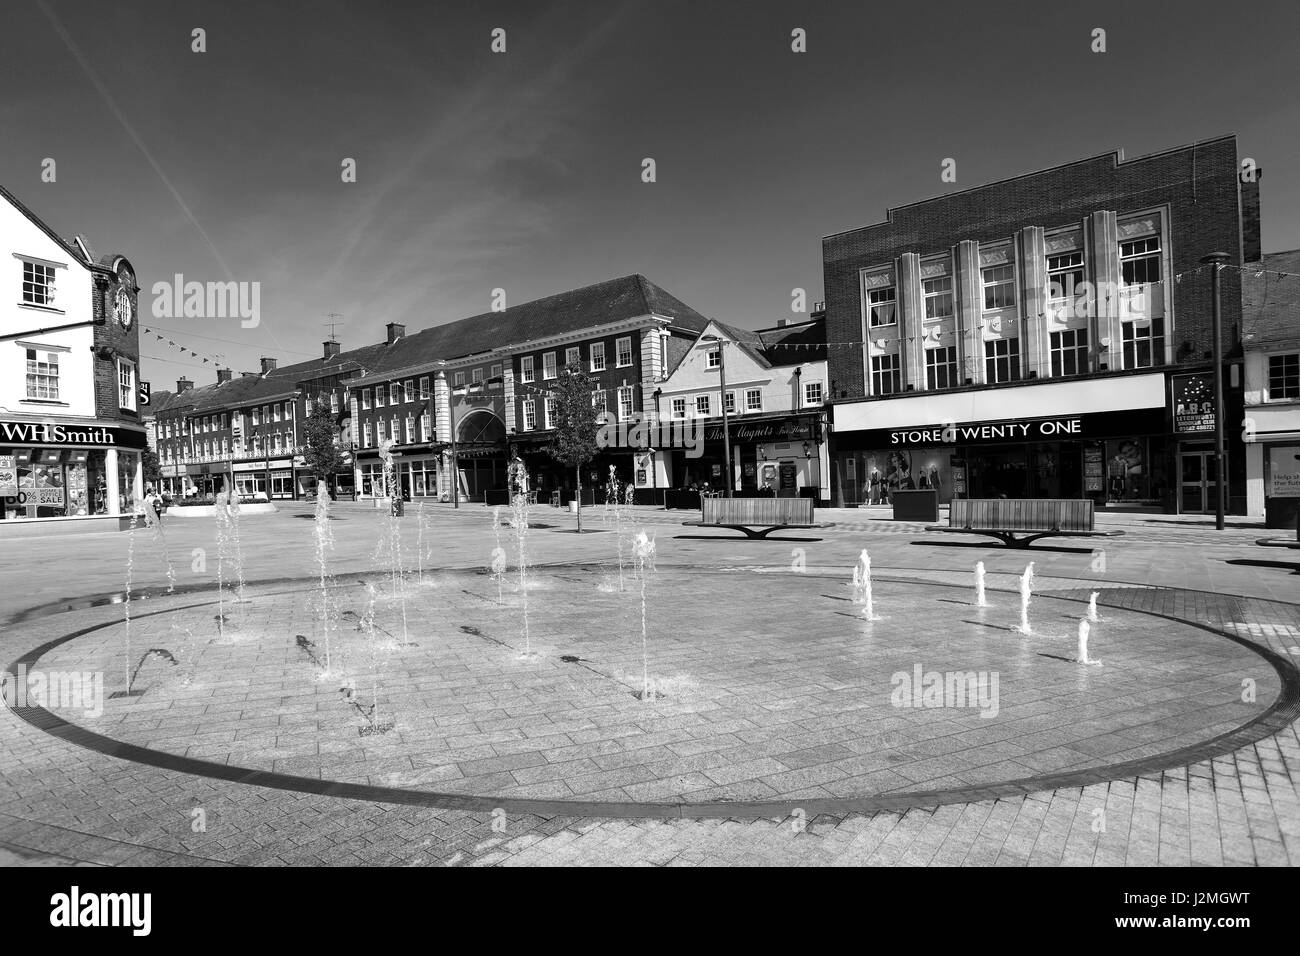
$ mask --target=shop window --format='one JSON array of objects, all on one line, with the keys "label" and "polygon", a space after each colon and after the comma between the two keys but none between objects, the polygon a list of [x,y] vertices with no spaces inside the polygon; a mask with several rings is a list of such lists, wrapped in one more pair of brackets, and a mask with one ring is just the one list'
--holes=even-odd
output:
[{"label": "shop window", "polygon": [[985,342],[986,364],[986,382],[992,384],[1020,380],[1020,343],[1018,338],[991,340]]},{"label": "shop window", "polygon": [[1268,356],[1268,401],[1274,401],[1300,398],[1300,352]]},{"label": "shop window", "polygon": [[1014,266],[1007,264],[984,267],[981,271],[985,311],[989,311],[1014,307],[1016,303],[1015,292],[1015,273]]},{"label": "shop window", "polygon": [[895,393],[901,391],[901,371],[899,358],[897,354],[871,356],[872,395],[879,395]]},{"label": "shop window", "polygon": [[1160,441],[1141,437],[1109,440],[1104,443],[1106,468],[1106,499],[1109,504],[1152,505],[1161,503],[1169,492],[1164,471],[1165,456]]},{"label": "shop window", "polygon": [[1165,362],[1164,318],[1153,318],[1145,322],[1122,322],[1123,364],[1125,369],[1148,368],[1163,366]]},{"label": "shop window", "polygon": [[953,313],[952,279],[948,275],[924,280],[922,284],[926,319],[939,319],[951,317]]},{"label": "shop window", "polygon": [[889,286],[881,288],[872,289],[868,291],[868,304],[869,326],[873,328],[895,325],[897,320],[895,287]]},{"label": "shop window", "polygon": [[39,352],[35,349],[26,349],[26,390],[27,398],[32,399],[55,401],[59,400],[59,365],[57,352]]},{"label": "shop window", "polygon": [[26,304],[54,307],[55,285],[54,280],[55,268],[40,263],[23,260],[22,302]]},{"label": "shop window", "polygon": [[606,367],[605,342],[595,342],[590,345],[590,370],[594,372],[597,371],[604,371]]},{"label": "shop window", "polygon": [[927,388],[932,390],[956,387],[959,383],[958,378],[956,347],[952,346],[925,349],[927,381]]},{"label": "shop window", "polygon": [[1050,333],[1051,376],[1056,377],[1085,374],[1089,371],[1088,354],[1088,331],[1084,328]]}]

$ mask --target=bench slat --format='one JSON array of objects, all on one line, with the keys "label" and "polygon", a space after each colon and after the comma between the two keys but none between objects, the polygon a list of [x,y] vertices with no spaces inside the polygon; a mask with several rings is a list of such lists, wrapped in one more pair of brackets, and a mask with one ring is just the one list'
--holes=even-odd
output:
[{"label": "bench slat", "polygon": [[1090,532],[1095,530],[1095,508],[1092,499],[954,499],[950,506],[949,527],[981,530]]}]

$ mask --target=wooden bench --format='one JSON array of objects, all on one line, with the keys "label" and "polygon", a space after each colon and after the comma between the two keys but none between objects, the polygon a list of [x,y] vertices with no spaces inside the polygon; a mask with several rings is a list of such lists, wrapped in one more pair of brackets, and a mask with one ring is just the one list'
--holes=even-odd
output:
[{"label": "wooden bench", "polygon": [[810,498],[706,498],[701,501],[701,520],[682,523],[687,526],[728,528],[742,531],[750,538],[765,538],[773,531],[785,529],[817,529],[833,527],[833,523],[813,523],[814,500]]},{"label": "wooden bench", "polygon": [[1093,501],[1089,499],[955,499],[951,502],[948,526],[931,525],[926,530],[943,532],[986,535],[999,538],[1009,547],[1026,548],[1032,541],[1049,536],[1115,536],[1124,534],[1123,530],[1095,531]]}]

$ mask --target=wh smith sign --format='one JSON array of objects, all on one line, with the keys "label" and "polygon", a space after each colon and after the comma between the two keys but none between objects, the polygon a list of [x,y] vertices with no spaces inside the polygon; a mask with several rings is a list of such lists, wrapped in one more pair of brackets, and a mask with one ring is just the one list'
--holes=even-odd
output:
[{"label": "wh smith sign", "polygon": [[0,444],[75,447],[109,447],[142,448],[147,444],[144,432],[96,425],[0,421]]}]

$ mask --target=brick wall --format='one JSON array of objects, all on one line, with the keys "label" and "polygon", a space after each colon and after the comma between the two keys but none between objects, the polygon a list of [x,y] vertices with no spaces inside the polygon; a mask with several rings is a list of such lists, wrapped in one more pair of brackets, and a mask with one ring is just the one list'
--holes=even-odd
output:
[{"label": "brick wall", "polygon": [[[137,384],[139,379],[139,333],[140,321],[134,272],[126,261],[122,260],[117,278],[95,273],[93,285],[94,343],[96,353],[94,368],[96,414],[101,421],[138,425],[142,423],[139,411],[124,410],[119,407],[117,366],[114,357],[100,358],[101,350],[111,350],[112,354],[136,363]],[[136,308],[134,319],[128,329],[123,329],[114,318],[114,298],[121,281],[126,281]]]},{"label": "brick wall", "polygon": [[[890,265],[905,253],[944,254],[964,239],[987,243],[1010,238],[1025,226],[1059,227],[1076,223],[1097,210],[1111,210],[1123,215],[1167,205],[1173,273],[1196,269],[1203,254],[1222,250],[1240,265],[1242,241],[1236,137],[1231,136],[1121,163],[1109,154],[890,210],[887,221],[824,238],[823,253],[828,342],[852,342],[862,339],[861,268]],[[1173,285],[1173,343],[1176,360],[1198,363],[1210,349],[1210,270],[1206,269]],[[830,398],[860,398],[865,390],[861,349],[832,348],[829,357]],[[1240,275],[1237,269],[1222,269],[1225,354],[1232,354],[1240,321]]]}]

